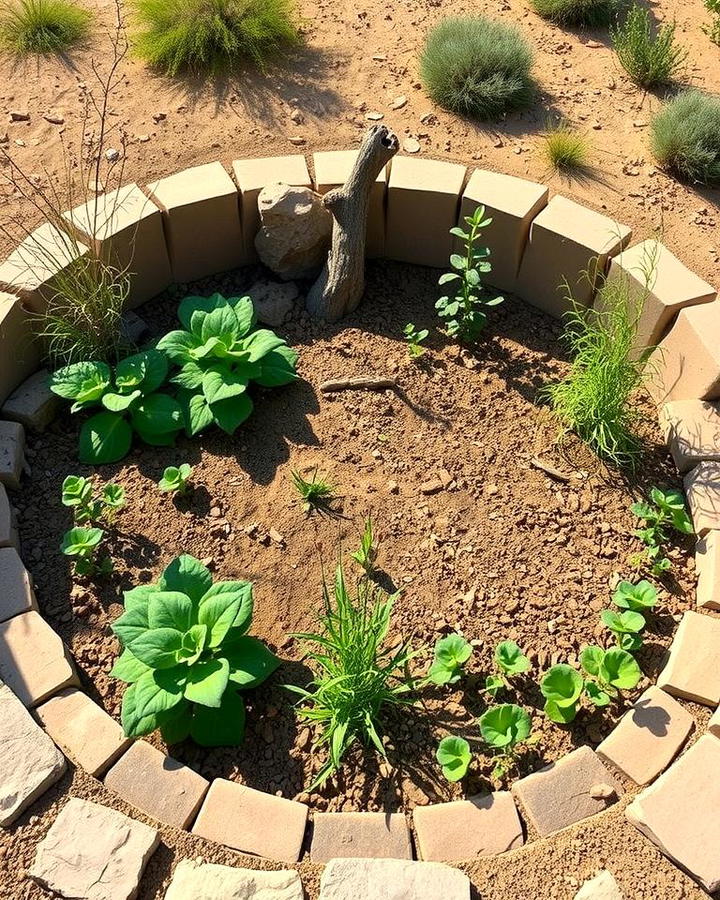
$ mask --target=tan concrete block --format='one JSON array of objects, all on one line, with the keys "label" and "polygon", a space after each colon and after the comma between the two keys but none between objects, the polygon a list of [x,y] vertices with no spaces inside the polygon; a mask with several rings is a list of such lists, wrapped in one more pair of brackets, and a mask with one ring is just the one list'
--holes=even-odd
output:
[{"label": "tan concrete block", "polygon": [[705,609],[720,610],[720,531],[710,531],[697,542],[695,550],[695,566],[698,577],[696,595],[697,606]]},{"label": "tan concrete block", "polygon": [[[590,747],[582,746],[551,764],[515,782],[512,787],[512,795],[518,800],[530,823],[542,838],[602,811],[615,801],[623,792],[621,787]],[[598,785],[607,786],[613,794],[606,799],[596,799],[591,796],[591,789]]]},{"label": "tan concrete block", "polygon": [[233,866],[204,863],[194,860],[181,860],[176,867],[164,900],[304,900],[305,894],[299,874],[295,870],[259,871]]},{"label": "tan concrete block", "polygon": [[[320,152],[313,154],[313,164],[315,175],[315,188],[318,193],[325,194],[330,190],[343,186],[350,174],[358,154],[358,150]],[[382,257],[384,253],[385,235],[385,205],[387,186],[387,167],[383,167],[372,187],[369,203],[366,244],[366,258]]]},{"label": "tan concrete block", "polygon": [[702,536],[710,530],[715,529],[720,529],[720,462],[708,461],[699,464],[684,477],[684,487],[696,535]]},{"label": "tan concrete block", "polygon": [[518,275],[517,292],[525,301],[544,310],[557,318],[571,309],[568,293],[581,305],[591,306],[602,276],[606,273],[609,259],[620,251],[631,239],[631,229],[603,215],[561,196],[554,196],[533,221]]},{"label": "tan concrete block", "polygon": [[667,693],[656,687],[651,687],[634,703],[607,738],[602,741],[596,750],[599,757],[610,763],[638,785],[646,785],[655,779],[669,765],[685,743],[693,728],[694,722],[692,715]]},{"label": "tan concrete block", "polygon": [[36,372],[19,385],[5,401],[0,410],[0,414],[6,419],[18,422],[25,428],[41,433],[55,417],[60,407],[60,398],[51,391],[49,385],[50,373],[45,368]]},{"label": "tan concrete block", "polygon": [[243,250],[238,191],[232,179],[218,161],[184,170],[149,184],[147,189],[152,199],[163,210],[163,220],[174,281],[181,283],[193,281],[237,267],[243,262]]},{"label": "tan concrete block", "polygon": [[11,547],[0,548],[0,622],[5,621],[17,615],[33,610],[37,611],[37,602],[33,591],[31,578],[16,549]]},{"label": "tan concrete block", "polygon": [[[546,186],[516,177],[480,169],[476,169],[472,174],[463,193],[458,221],[460,227],[465,227],[465,217],[471,216],[479,205],[484,205],[487,215],[492,218],[492,224],[482,232],[482,243],[490,249],[491,272],[483,276],[483,282],[505,292],[515,292],[518,272],[528,238],[532,221],[547,204],[549,191]],[[462,243],[456,238],[454,251],[461,252]]]},{"label": "tan concrete block", "polygon": [[720,706],[712,716],[709,721],[708,726],[708,731],[715,736],[720,738]]},{"label": "tan concrete block", "polygon": [[717,812],[720,807],[720,741],[712,735],[704,735],[674,765],[652,785],[636,797],[626,810],[626,817],[667,856],[699,882],[710,894],[720,888],[720,817]]},{"label": "tan concrete block", "polygon": [[308,809],[304,804],[265,793],[238,783],[218,778],[213,781],[192,829],[192,833],[240,851],[284,862],[294,862],[299,859],[304,838]]},{"label": "tan concrete block", "polygon": [[471,859],[481,856],[494,855],[522,846],[524,841],[522,825],[512,795],[507,790],[480,795],[465,800],[414,807],[413,817],[419,854],[423,860],[450,862]]},{"label": "tan concrete block", "polygon": [[454,163],[400,156],[392,160],[388,185],[385,256],[393,260],[441,268],[449,268],[449,259],[453,246],[453,238],[448,231],[457,224],[459,200],[466,174],[466,167]]},{"label": "tan concrete block", "polygon": [[58,229],[50,223],[44,223],[25,238],[0,267],[0,288],[19,296],[27,307],[35,312],[43,312],[49,299],[53,298],[59,287],[58,275],[68,270],[74,261],[87,255],[88,247],[69,233]]},{"label": "tan concrete block", "polygon": [[93,776],[97,776],[119,757],[132,743],[131,739],[125,737],[121,726],[81,690],[70,688],[52,697],[34,710],[43,727],[59,747],[79,766]]},{"label": "tan concrete block", "polygon": [[689,269],[661,243],[655,240],[646,240],[623,251],[611,260],[608,281],[627,285],[631,316],[637,317],[637,335],[636,346],[643,349],[658,344],[671,325],[680,309],[690,306],[711,302],[717,297],[717,291]]},{"label": "tan concrete block", "polygon": [[679,472],[684,473],[703,461],[709,460],[720,461],[720,404],[699,400],[682,400],[668,403],[661,408],[659,417],[669,448]]},{"label": "tan concrete block", "polygon": [[25,436],[23,426],[17,422],[5,421],[0,421],[0,483],[10,490],[18,490],[20,486],[20,481],[25,461]]},{"label": "tan concrete block", "polygon": [[330,860],[323,870],[320,883],[320,900],[439,900],[470,900],[471,886],[468,876],[458,869],[440,863],[387,859],[346,859]]},{"label": "tan concrete block", "polygon": [[312,182],[305,158],[302,154],[242,160],[235,160],[232,165],[234,176],[240,192],[241,221],[244,247],[243,265],[259,260],[255,247],[255,237],[260,227],[260,219],[258,207],[258,198],[262,188],[269,184],[283,183],[291,186],[312,188]]},{"label": "tan concrete block", "polygon": [[716,706],[720,701],[720,666],[717,662],[720,658],[720,619],[692,611],[686,611],[672,641],[669,658],[657,681],[658,687],[675,696],[694,701],[710,706]]},{"label": "tan concrete block", "polygon": [[315,862],[326,862],[334,858],[386,858],[413,859],[411,836],[403,813],[364,812],[326,813],[319,812],[314,814],[311,859]]},{"label": "tan concrete block", "polygon": [[14,617],[0,624],[0,677],[26,706],[32,707],[68,686],[78,685],[78,679],[71,661],[61,639],[36,611],[31,611]]},{"label": "tan concrete block", "polygon": [[184,829],[188,828],[201,804],[209,786],[209,782],[193,770],[163,753],[145,741],[139,740],[132,745],[107,773],[104,780],[106,786],[115,791],[127,802],[160,822]]},{"label": "tan concrete block", "polygon": [[19,540],[15,523],[15,518],[14,513],[9,501],[6,488],[0,483],[0,547],[14,547],[19,553],[20,549]]},{"label": "tan concrete block", "polygon": [[720,399],[720,301],[716,300],[710,303],[685,308],[679,312],[675,323],[650,358],[648,365],[649,378],[648,389],[658,405],[673,400],[697,399],[706,400]]},{"label": "tan concrete block", "polygon": [[0,291],[0,402],[6,398],[40,366],[41,350],[39,342],[35,335],[34,325],[31,315],[17,296]]},{"label": "tan concrete block", "polygon": [[7,827],[31,804],[61,777],[65,769],[65,759],[53,742],[36,723],[20,701],[6,685],[0,683],[0,826]]},{"label": "tan concrete block", "polygon": [[92,199],[85,204],[64,214],[65,219],[76,228],[82,239],[95,245],[97,252],[112,265],[129,274],[131,286],[126,308],[134,308],[166,289],[173,279],[163,229],[161,210],[141,190],[137,184],[132,183]]}]

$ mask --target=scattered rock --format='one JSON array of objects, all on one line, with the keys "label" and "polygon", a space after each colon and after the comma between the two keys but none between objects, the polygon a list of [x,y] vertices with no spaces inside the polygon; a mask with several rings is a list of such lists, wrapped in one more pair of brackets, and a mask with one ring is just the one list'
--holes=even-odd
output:
[{"label": "scattered rock", "polygon": [[293,308],[299,294],[298,286],[293,282],[273,282],[265,280],[254,282],[248,292],[252,300],[258,319],[261,323],[276,327],[281,326]]},{"label": "scattered rock", "polygon": [[592,786],[589,791],[590,797],[596,800],[607,800],[616,797],[616,791],[614,787],[605,783],[599,783]]},{"label": "scattered rock", "polygon": [[43,115],[43,119],[44,119],[51,124],[58,125],[63,125],[65,121],[64,117],[60,113],[52,112]]},{"label": "scattered rock", "polygon": [[303,124],[305,120],[302,112],[298,109],[293,109],[290,115],[290,119],[296,124]]},{"label": "scattered rock", "polygon": [[120,153],[117,149],[113,148],[108,148],[105,153],[105,156],[108,161],[111,162],[117,161],[120,157]]},{"label": "scattered rock", "polygon": [[12,122],[30,121],[30,115],[26,111],[14,110],[10,110],[9,115],[9,120]]},{"label": "scattered rock", "polygon": [[391,108],[395,110],[401,109],[407,104],[408,100],[405,95],[401,95],[393,99],[391,104]]},{"label": "scattered rock", "polygon": [[306,143],[306,139],[300,136],[292,136],[288,138],[290,143],[297,146],[301,146]]},{"label": "scattered rock", "polygon": [[423,482],[420,486],[420,490],[423,494],[430,495],[437,493],[443,490],[443,482],[438,478],[434,478]]},{"label": "scattered rock", "polygon": [[137,138],[139,142],[144,143],[149,142],[150,138],[151,137],[147,134],[142,134],[137,136],[139,137]]},{"label": "scattered rock", "polygon": [[575,896],[573,900],[623,900],[623,896],[612,874],[607,870],[602,870],[597,876],[592,879],[585,882]]},{"label": "scattered rock", "polygon": [[159,112],[152,115],[153,120],[156,124],[162,121],[166,120],[167,116],[165,112]]},{"label": "scattered rock", "polygon": [[365,119],[372,121],[378,121],[384,119],[384,114],[379,112],[374,111],[366,114]]},{"label": "scattered rock", "polygon": [[418,153],[422,147],[417,140],[413,138],[406,138],[403,142],[403,150],[408,153]]}]

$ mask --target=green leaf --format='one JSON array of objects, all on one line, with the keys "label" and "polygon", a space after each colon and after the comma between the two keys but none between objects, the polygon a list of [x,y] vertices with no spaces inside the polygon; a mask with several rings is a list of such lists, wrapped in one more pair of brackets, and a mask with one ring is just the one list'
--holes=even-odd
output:
[{"label": "green leaf", "polygon": [[435,659],[439,662],[451,668],[459,667],[469,660],[472,653],[472,647],[468,641],[459,634],[451,634],[446,637],[438,640],[435,646]]},{"label": "green leaf", "polygon": [[222,697],[228,685],[229,669],[229,662],[225,659],[212,659],[210,660],[197,662],[189,668],[187,683],[185,689],[185,698],[190,701],[205,706],[218,708],[221,704]]},{"label": "green leaf", "polygon": [[498,675],[487,675],[485,681],[485,691],[493,697],[497,696],[497,694],[505,688],[505,683],[503,678]]},{"label": "green leaf", "polygon": [[49,385],[52,392],[65,399],[76,400],[75,408],[82,408],[98,402],[110,384],[111,376],[111,371],[108,365],[102,362],[79,362],[60,368],[51,375]]},{"label": "green leaf", "polygon": [[645,618],[641,613],[629,610],[618,613],[612,610],[604,610],[601,614],[601,620],[606,627],[617,634],[636,634],[643,630],[646,624]]},{"label": "green leaf", "polygon": [[280,660],[267,647],[263,642],[256,638],[244,635],[234,636],[231,630],[230,636],[223,645],[222,651],[229,661],[230,667],[230,681],[245,689],[254,688],[268,678],[277,668],[280,664]]},{"label": "green leaf", "polygon": [[603,691],[594,681],[587,681],[585,687],[586,693],[591,702],[597,707],[601,708],[610,704],[611,699],[607,692]]},{"label": "green leaf", "polygon": [[230,305],[226,303],[206,314],[202,321],[200,337],[202,341],[206,342],[213,338],[217,338],[224,346],[229,347],[240,337],[238,321],[235,312]]},{"label": "green leaf", "polygon": [[143,354],[136,354],[123,360],[117,365],[115,373],[115,383],[117,388],[120,393],[129,393],[140,386],[144,378],[146,371],[146,360]]},{"label": "green leaf", "polygon": [[436,758],[442,769],[444,777],[451,782],[458,782],[467,774],[472,758],[469,744],[464,738],[449,736],[440,741],[436,753]]},{"label": "green leaf", "polygon": [[455,269],[460,270],[464,270],[466,266],[466,258],[454,252],[450,257],[450,265]]},{"label": "green leaf", "polygon": [[178,743],[189,737],[192,723],[193,716],[192,712],[193,708],[189,702],[184,699],[169,711],[160,717],[160,728],[163,739],[169,745]]},{"label": "green leaf", "polygon": [[102,405],[108,410],[112,412],[119,413],[126,411],[142,394],[141,390],[136,390],[126,395],[110,392],[104,394],[102,398]]},{"label": "green leaf", "polygon": [[195,742],[202,746],[210,747],[225,746],[236,746],[242,742],[245,729],[245,706],[241,697],[234,691],[228,690],[223,697],[220,708],[211,708],[203,706],[194,707],[190,735]]},{"label": "green leaf", "polygon": [[620,582],[613,595],[613,601],[618,608],[642,612],[655,606],[657,602],[657,590],[648,580],[642,580],[635,584],[625,581]]},{"label": "green leaf", "polygon": [[111,628],[123,645],[126,648],[142,635],[148,631],[147,611],[136,608],[127,610],[111,624]]},{"label": "green leaf", "polygon": [[189,296],[183,299],[178,308],[178,318],[186,329],[199,336],[205,316],[215,309],[227,304],[227,300],[220,293],[215,293],[209,297]]},{"label": "green leaf", "polygon": [[159,628],[146,630],[131,641],[129,645],[133,655],[152,668],[156,669],[169,668],[177,664],[178,658],[178,652],[182,646],[183,636],[181,632],[172,628]]},{"label": "green leaf", "polygon": [[455,272],[449,272],[443,274],[438,281],[438,285],[442,286],[443,285],[459,279],[460,275]]},{"label": "green leaf", "polygon": [[109,674],[113,677],[126,682],[131,683],[136,682],[142,675],[151,670],[147,665],[134,657],[130,650],[126,648],[115,662]]},{"label": "green leaf", "polygon": [[627,690],[635,688],[643,676],[637,661],[629,652],[619,648],[615,648],[605,652],[600,669],[599,676],[601,681],[618,689]]},{"label": "green leaf", "polygon": [[211,405],[212,413],[216,423],[222,430],[231,435],[251,414],[253,410],[253,404],[248,394],[246,393],[234,398],[220,401]]},{"label": "green leaf", "polygon": [[147,626],[147,612],[150,595],[158,590],[157,585],[147,584],[140,585],[128,591],[124,592],[124,604],[127,612],[134,610],[140,610],[143,614]]},{"label": "green leaf", "polygon": [[144,437],[148,435],[163,435],[179,431],[183,426],[183,416],[181,407],[175,399],[166,394],[156,393],[145,397],[132,411],[131,420],[134,429]]},{"label": "green leaf", "polygon": [[582,694],[584,683],[582,676],[573,668],[566,664],[558,664],[550,668],[543,678],[540,685],[541,692],[546,699],[552,701],[559,707],[570,707],[574,705]]},{"label": "green leaf", "polygon": [[142,716],[138,714],[135,699],[136,684],[131,684],[126,690],[123,697],[121,713],[121,721],[125,735],[134,738],[141,737],[154,731],[158,726],[158,718],[154,715]]},{"label": "green leaf", "polygon": [[581,666],[586,673],[593,677],[598,677],[604,654],[604,650],[596,646],[588,646],[581,651],[580,658],[580,662]]},{"label": "green leaf", "polygon": [[569,724],[576,718],[577,712],[577,703],[567,706],[559,706],[555,701],[547,700],[544,706],[544,712],[550,720],[558,724]]},{"label": "green leaf", "polygon": [[202,383],[202,389],[206,400],[211,406],[217,401],[232,399],[245,393],[247,385],[247,380],[238,376],[231,371],[229,367],[220,365],[212,367],[205,372]]},{"label": "green leaf", "polygon": [[204,371],[196,362],[187,362],[182,368],[171,380],[172,383],[176,384],[180,387],[188,390],[195,391],[202,386]]},{"label": "green leaf", "polygon": [[82,556],[86,556],[90,555],[103,539],[104,532],[101,528],[74,527],[65,533],[62,540],[61,547],[62,552],[66,555],[73,556],[77,555]]},{"label": "green leaf", "polygon": [[143,358],[145,365],[145,373],[141,385],[144,394],[148,395],[158,390],[166,380],[168,372],[168,363],[166,355],[164,353],[154,349],[151,349],[137,355]]},{"label": "green leaf", "polygon": [[208,591],[212,585],[212,576],[209,570],[197,559],[189,555],[182,555],[171,562],[162,573],[158,583],[161,590],[170,591],[178,591],[188,596],[195,604],[199,604],[201,599]]},{"label": "green leaf", "polygon": [[134,698],[136,715],[141,717],[156,716],[171,709],[182,700],[187,671],[186,666],[176,666],[170,669],[150,670],[141,676],[134,686],[135,690]]},{"label": "green leaf", "polygon": [[296,366],[298,355],[294,350],[287,346],[281,346],[267,353],[258,363],[259,371],[253,376],[253,380],[263,387],[278,387],[289,383],[297,379]]},{"label": "green leaf", "polygon": [[157,342],[157,348],[165,353],[172,361],[178,365],[192,364],[193,357],[191,352],[199,347],[202,342],[200,339],[188,331],[177,330],[168,333]]},{"label": "green leaf", "polygon": [[501,670],[509,675],[521,674],[529,670],[530,666],[530,661],[522,652],[517,644],[513,641],[508,640],[500,643],[496,648],[494,657],[496,663]]},{"label": "green leaf", "polygon": [[130,449],[132,440],[132,430],[130,426],[120,415],[108,411],[96,414],[83,423],[80,434],[79,443],[79,458],[82,463],[99,464],[116,462],[126,456]]},{"label": "green leaf", "polygon": [[277,349],[285,345],[284,340],[268,329],[258,329],[244,339],[244,348],[249,354],[249,362],[256,362],[260,360],[272,351]]},{"label": "green leaf", "polygon": [[210,406],[207,402],[203,394],[190,394],[189,392],[183,391],[177,396],[182,409],[186,432],[190,436],[196,435],[215,422],[213,412]]},{"label": "green leaf", "polygon": [[455,667],[450,667],[443,663],[437,660],[432,663],[427,674],[428,680],[437,685],[444,685],[459,682],[462,673],[461,670]]},{"label": "green leaf", "polygon": [[194,622],[192,601],[186,594],[176,591],[157,591],[150,594],[148,606],[148,622],[150,628],[171,628],[183,633],[189,630]]},{"label": "green leaf", "polygon": [[208,625],[209,635],[209,646],[214,648],[219,646],[231,628],[240,628],[247,631],[251,620],[253,608],[252,584],[248,582],[235,582],[230,581],[214,583],[199,602],[198,622]]},{"label": "green leaf", "polygon": [[256,322],[256,312],[252,301],[249,296],[244,296],[237,298],[229,298],[228,302],[232,307],[235,313],[238,324],[238,337],[242,338],[246,336],[254,326]]},{"label": "green leaf", "polygon": [[494,748],[513,748],[516,744],[525,740],[529,737],[531,729],[531,719],[527,712],[521,707],[515,704],[501,704],[487,710],[479,719],[479,726],[483,739]]},{"label": "green leaf", "polygon": [[190,666],[195,664],[205,650],[208,632],[207,626],[203,624],[194,624],[183,636],[183,645],[178,654],[179,660]]}]

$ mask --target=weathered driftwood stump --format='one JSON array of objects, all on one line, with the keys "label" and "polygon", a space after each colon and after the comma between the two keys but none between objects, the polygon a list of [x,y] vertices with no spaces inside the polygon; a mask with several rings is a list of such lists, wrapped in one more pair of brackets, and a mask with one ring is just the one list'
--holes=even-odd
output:
[{"label": "weathered driftwood stump", "polygon": [[308,293],[306,301],[307,308],[311,315],[330,321],[336,321],[356,307],[360,301],[364,290],[365,245],[370,196],[373,184],[381,170],[397,152],[399,145],[396,135],[384,125],[375,125],[365,135],[357,158],[347,181],[343,187],[331,190],[323,197],[323,203],[333,216],[332,242],[328,257],[321,274]]}]

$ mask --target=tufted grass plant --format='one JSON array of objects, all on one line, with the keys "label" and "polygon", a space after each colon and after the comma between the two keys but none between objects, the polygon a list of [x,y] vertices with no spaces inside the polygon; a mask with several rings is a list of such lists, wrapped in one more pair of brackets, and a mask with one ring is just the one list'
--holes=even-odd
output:
[{"label": "tufted grass plant", "polygon": [[581,134],[577,132],[567,123],[561,123],[549,128],[544,135],[544,153],[549,164],[559,172],[578,172],[588,168],[588,161],[590,149],[587,139]]},{"label": "tufted grass plant", "polygon": [[687,51],[675,41],[675,23],[663,25],[655,29],[650,11],[634,2],[623,21],[611,29],[612,42],[619,61],[633,81],[644,88],[650,88],[670,83],[674,80],[687,58]]},{"label": "tufted grass plant", "polygon": [[512,111],[528,107],[534,98],[535,86],[531,74],[533,59],[532,50],[519,30],[481,16],[447,17],[429,32],[420,59],[420,74],[424,87],[433,101],[456,114],[480,120],[497,119]]},{"label": "tufted grass plant", "polygon": [[563,26],[597,26],[608,25],[615,20],[623,5],[623,0],[531,0],[532,6],[538,14],[556,24]]},{"label": "tufted grass plant", "polygon": [[714,185],[720,184],[720,98],[693,89],[682,93],[665,105],[652,121],[651,132],[651,145],[654,154],[662,166],[677,177],[687,182]]},{"label": "tufted grass plant", "polygon": [[702,26],[705,32],[714,43],[720,45],[720,0],[705,0],[705,5],[712,17],[710,23]]},{"label": "tufted grass plant", "polygon": [[64,52],[87,37],[92,16],[90,12],[70,0],[11,0],[4,12],[0,13],[0,46],[17,54],[52,54]]},{"label": "tufted grass plant", "polygon": [[171,77],[185,72],[208,74],[243,64],[250,64],[264,70],[268,60],[282,48],[299,42],[299,35],[293,20],[294,9],[293,0],[159,0],[132,0],[138,31],[135,40],[137,52],[148,63]]}]

